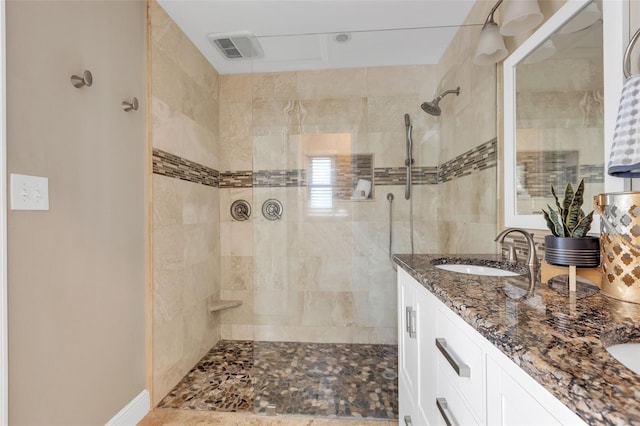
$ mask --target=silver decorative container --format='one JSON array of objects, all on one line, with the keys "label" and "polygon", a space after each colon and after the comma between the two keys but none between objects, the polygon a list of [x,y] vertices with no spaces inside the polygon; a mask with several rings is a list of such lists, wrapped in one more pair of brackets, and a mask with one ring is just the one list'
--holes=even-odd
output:
[{"label": "silver decorative container", "polygon": [[640,192],[629,192],[625,193],[617,193],[599,194],[594,199],[596,212],[601,215],[601,252],[603,277],[601,290],[604,294],[613,298],[634,303],[640,303]]}]

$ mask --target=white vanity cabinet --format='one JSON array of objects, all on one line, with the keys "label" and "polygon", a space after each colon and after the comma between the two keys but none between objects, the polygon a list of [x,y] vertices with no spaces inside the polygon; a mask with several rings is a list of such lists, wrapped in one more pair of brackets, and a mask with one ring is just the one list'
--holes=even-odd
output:
[{"label": "white vanity cabinet", "polygon": [[399,426],[472,425],[586,425],[582,420],[451,310],[402,269],[398,267],[399,353]]}]

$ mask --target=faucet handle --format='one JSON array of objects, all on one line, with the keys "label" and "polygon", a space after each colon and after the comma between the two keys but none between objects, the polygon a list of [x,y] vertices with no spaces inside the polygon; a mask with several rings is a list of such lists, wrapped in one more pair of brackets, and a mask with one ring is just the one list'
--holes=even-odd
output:
[{"label": "faucet handle", "polygon": [[514,244],[510,242],[503,242],[502,245],[503,249],[507,247],[508,253],[508,262],[518,262],[516,249]]}]

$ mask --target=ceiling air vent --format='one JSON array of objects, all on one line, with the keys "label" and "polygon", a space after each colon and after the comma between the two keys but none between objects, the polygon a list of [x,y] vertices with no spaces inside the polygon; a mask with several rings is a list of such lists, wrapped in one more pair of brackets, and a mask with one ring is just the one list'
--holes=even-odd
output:
[{"label": "ceiling air vent", "polygon": [[254,58],[261,57],[265,54],[256,37],[247,32],[237,32],[239,33],[225,34],[217,33],[209,34],[208,38],[213,45],[219,50],[226,59],[233,60],[237,60],[247,58]]}]

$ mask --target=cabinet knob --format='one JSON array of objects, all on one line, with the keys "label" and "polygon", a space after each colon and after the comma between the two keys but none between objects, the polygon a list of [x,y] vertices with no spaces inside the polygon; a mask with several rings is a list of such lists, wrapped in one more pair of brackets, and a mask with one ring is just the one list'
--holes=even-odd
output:
[{"label": "cabinet knob", "polygon": [[405,426],[412,426],[412,423],[411,416],[407,415],[408,416],[404,416],[404,420]]}]

